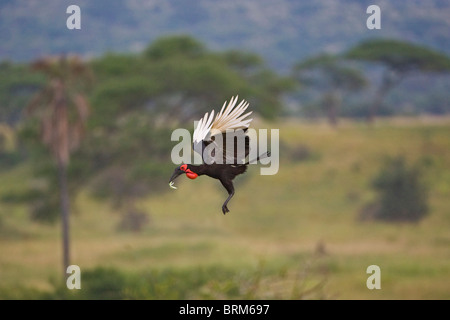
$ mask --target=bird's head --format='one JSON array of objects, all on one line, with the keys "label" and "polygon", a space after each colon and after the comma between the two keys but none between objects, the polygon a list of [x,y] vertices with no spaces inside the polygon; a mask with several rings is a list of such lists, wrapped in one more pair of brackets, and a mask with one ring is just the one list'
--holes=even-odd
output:
[{"label": "bird's head", "polygon": [[188,178],[193,179],[197,178],[198,176],[198,174],[191,170],[194,168],[191,165],[187,164],[183,164],[176,168],[175,169],[169,181],[169,185],[171,188],[176,189],[176,188],[174,185],[174,180],[179,176],[184,173],[185,173]]}]

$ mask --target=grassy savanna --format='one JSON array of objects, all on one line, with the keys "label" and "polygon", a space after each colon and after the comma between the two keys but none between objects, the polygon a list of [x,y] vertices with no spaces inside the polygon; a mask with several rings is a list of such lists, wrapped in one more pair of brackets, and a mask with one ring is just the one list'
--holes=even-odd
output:
[{"label": "grassy savanna", "polygon": [[[336,129],[322,123],[310,123],[291,120],[256,124],[260,128],[280,128],[280,171],[274,176],[260,176],[258,166],[250,166],[247,174],[236,179],[236,194],[229,204],[231,212],[224,216],[219,208],[227,195],[218,181],[202,177],[192,181],[184,178],[177,180],[178,191],[169,189],[159,196],[147,198],[137,204],[139,208],[148,212],[150,221],[139,233],[117,231],[119,216],[108,204],[92,197],[87,186],[74,200],[74,213],[71,218],[72,264],[80,265],[82,289],[72,293],[63,284],[60,263],[62,255],[59,225],[45,225],[29,220],[27,206],[0,202],[0,298],[101,298],[186,299],[218,298],[331,299],[450,299],[450,122],[449,118],[380,119],[375,125],[345,121]],[[403,155],[408,163],[419,165],[429,192],[429,214],[417,223],[397,223],[362,221],[358,218],[363,207],[376,197],[370,183],[387,157]],[[32,163],[25,163],[1,174],[0,196],[24,187]],[[381,268],[381,290],[369,290],[366,286],[366,268],[373,263]]]}]

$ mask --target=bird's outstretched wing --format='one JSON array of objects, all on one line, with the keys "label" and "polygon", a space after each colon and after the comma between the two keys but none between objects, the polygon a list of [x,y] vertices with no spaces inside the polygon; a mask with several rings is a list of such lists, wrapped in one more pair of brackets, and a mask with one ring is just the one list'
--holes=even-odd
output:
[{"label": "bird's outstretched wing", "polygon": [[193,145],[194,151],[198,152],[202,157],[203,161],[208,164],[216,163],[221,164],[243,164],[249,153],[249,138],[246,133],[252,119],[246,119],[252,112],[244,113],[250,104],[243,99],[236,107],[238,96],[231,98],[230,102],[225,101],[220,112],[214,117],[214,111],[205,114],[203,118],[199,120],[193,135]]}]

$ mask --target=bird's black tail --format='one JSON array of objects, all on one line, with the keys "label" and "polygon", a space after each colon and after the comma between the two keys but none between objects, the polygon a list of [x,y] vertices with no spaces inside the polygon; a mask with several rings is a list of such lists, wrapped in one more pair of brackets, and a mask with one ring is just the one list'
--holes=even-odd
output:
[{"label": "bird's black tail", "polygon": [[247,165],[256,161],[257,163],[260,160],[271,156],[271,152],[269,151],[266,152],[258,156],[256,159],[250,160],[249,161],[244,164]]}]

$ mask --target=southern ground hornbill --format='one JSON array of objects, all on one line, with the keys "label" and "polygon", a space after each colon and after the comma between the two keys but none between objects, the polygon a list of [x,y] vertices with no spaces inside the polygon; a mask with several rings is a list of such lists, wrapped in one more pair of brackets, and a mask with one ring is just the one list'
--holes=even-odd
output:
[{"label": "southern ground hornbill", "polygon": [[252,119],[245,119],[252,113],[250,112],[243,114],[249,104],[243,99],[236,107],[237,97],[232,97],[228,105],[226,100],[221,110],[214,119],[214,110],[208,117],[208,113],[199,121],[194,131],[193,138],[193,149],[201,155],[203,161],[202,165],[183,164],[176,168],[168,183],[170,187],[176,189],[174,185],[174,181],[179,175],[184,174],[190,179],[194,179],[201,175],[205,175],[219,180],[228,192],[228,197],[222,205],[222,210],[223,214],[229,212],[227,205],[234,194],[233,180],[237,175],[245,173],[249,164],[262,158],[270,156],[270,152],[267,152],[257,158],[250,161],[245,160],[249,154],[249,137],[247,134],[247,130]]}]

